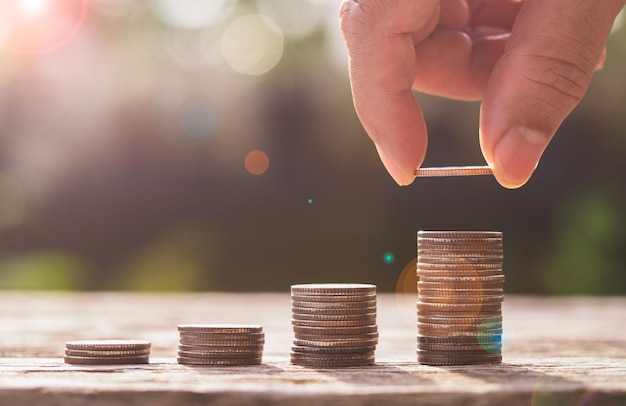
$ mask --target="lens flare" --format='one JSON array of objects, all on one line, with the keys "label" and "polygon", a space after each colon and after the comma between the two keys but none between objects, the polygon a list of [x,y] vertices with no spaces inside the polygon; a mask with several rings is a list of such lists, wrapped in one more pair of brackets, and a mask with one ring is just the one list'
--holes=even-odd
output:
[{"label": "lens flare", "polygon": [[389,251],[384,253],[382,259],[383,257],[383,262],[388,265],[393,264],[395,260],[395,256],[394,253]]},{"label": "lens flare", "polygon": [[262,175],[268,170],[270,162],[268,155],[264,151],[258,150],[253,150],[248,153],[245,158],[244,163],[246,170],[250,173],[254,175]]},{"label": "lens flare", "polygon": [[77,35],[84,23],[88,8],[88,0],[60,0],[53,2],[49,0],[22,0],[0,6],[0,26],[11,28],[3,30],[2,36],[4,47],[13,53],[32,56],[50,54],[58,51],[70,43]]},{"label": "lens flare", "polygon": [[223,35],[221,45],[223,55],[232,69],[239,73],[251,75],[261,75],[272,69],[281,60],[283,51],[283,34],[278,26],[266,16],[258,14],[252,14],[243,16],[232,22]]}]

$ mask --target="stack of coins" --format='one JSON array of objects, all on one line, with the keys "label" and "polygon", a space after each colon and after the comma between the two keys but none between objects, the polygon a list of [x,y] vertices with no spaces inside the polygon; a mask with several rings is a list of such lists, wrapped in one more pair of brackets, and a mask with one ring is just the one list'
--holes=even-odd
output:
[{"label": "stack of coins", "polygon": [[454,365],[498,363],[502,360],[501,350],[503,285],[504,279],[502,272],[503,252],[502,233],[485,231],[420,231],[417,236],[418,258],[417,266],[418,284],[418,334],[417,351],[419,363],[430,365]]},{"label": "stack of coins", "polygon": [[70,341],[66,343],[65,358],[65,362],[71,364],[96,365],[142,364],[149,364],[149,359],[151,344],[149,341],[141,340],[83,340],[81,341]]},{"label": "stack of coins", "polygon": [[265,337],[262,326],[258,325],[236,324],[184,324],[178,326],[180,338],[178,349],[178,363],[187,365],[222,366],[247,365],[256,365],[261,364]]},{"label": "stack of coins", "polygon": [[378,340],[378,332],[376,322],[376,286],[368,284],[300,284],[291,286],[292,310],[292,322],[294,333],[294,341],[291,350],[291,362],[296,365],[321,368],[363,366],[375,363],[375,351]]}]

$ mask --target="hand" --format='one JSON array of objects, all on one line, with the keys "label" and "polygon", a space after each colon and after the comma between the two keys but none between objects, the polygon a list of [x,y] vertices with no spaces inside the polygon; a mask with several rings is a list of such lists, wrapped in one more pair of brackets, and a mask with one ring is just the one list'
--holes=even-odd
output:
[{"label": "hand", "polygon": [[594,71],[602,66],[606,42],[616,16],[626,4],[625,0],[344,0],[340,9],[340,20],[350,59],[350,77],[355,109],[365,129],[374,142],[385,167],[399,185],[408,185],[414,180],[414,170],[422,164],[427,144],[427,133],[421,110],[411,90],[464,100],[482,100],[479,135],[482,152],[500,184],[508,188],[519,188],[530,178],[543,152],[561,124],[584,96]]}]

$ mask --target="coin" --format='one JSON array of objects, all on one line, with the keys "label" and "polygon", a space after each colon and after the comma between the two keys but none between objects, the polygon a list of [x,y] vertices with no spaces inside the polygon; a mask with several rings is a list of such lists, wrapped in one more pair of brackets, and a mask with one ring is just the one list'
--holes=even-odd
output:
[{"label": "coin", "polygon": [[134,350],[80,350],[66,349],[65,355],[75,357],[98,357],[102,358],[111,357],[125,357],[146,356],[150,354],[150,349]]},{"label": "coin", "polygon": [[358,367],[367,366],[375,364],[375,358],[373,354],[370,358],[352,360],[346,359],[339,360],[331,359],[302,359],[292,354],[291,357],[291,363],[295,365],[313,368],[331,368],[354,367]]},{"label": "coin", "polygon": [[473,351],[477,351],[481,350],[490,353],[500,353],[502,348],[501,344],[495,345],[471,345],[449,344],[431,344],[421,343],[418,348],[420,350],[425,352],[428,351],[443,351],[456,352]]},{"label": "coin", "polygon": [[454,276],[420,276],[419,281],[421,282],[450,283],[496,283],[498,282],[503,283],[505,279],[504,275],[498,274],[487,276],[466,276],[462,275]]},{"label": "coin", "polygon": [[197,366],[231,366],[254,365],[258,365],[262,363],[262,358],[260,357],[256,358],[242,359],[233,358],[235,359],[216,359],[204,358],[184,357],[178,356],[177,361],[179,364]]},{"label": "coin", "polygon": [[453,298],[465,299],[466,298],[475,298],[479,299],[485,297],[503,296],[503,289],[479,290],[469,290],[439,289],[426,289],[422,288],[418,289],[419,293],[425,297]]},{"label": "coin", "polygon": [[332,321],[324,320],[302,320],[292,319],[291,324],[294,326],[323,327],[335,328],[338,327],[350,327],[369,326],[376,322],[375,316],[374,318],[361,320],[330,320]]},{"label": "coin", "polygon": [[72,356],[64,356],[64,361],[69,364],[92,365],[110,365],[133,364],[145,364],[149,363],[149,355],[135,356],[105,357],[94,357]]},{"label": "coin", "polygon": [[449,304],[470,304],[481,303],[486,304],[499,303],[503,301],[504,297],[503,295],[495,295],[478,297],[470,296],[448,296],[444,297],[430,296],[420,295],[419,298],[422,303]]},{"label": "coin", "polygon": [[376,306],[370,307],[347,309],[317,309],[297,307],[292,307],[292,315],[329,315],[327,316],[336,315],[359,315],[376,314]]},{"label": "coin", "polygon": [[368,320],[372,321],[372,325],[376,320],[376,313],[350,314],[344,315],[317,313],[310,314],[308,313],[293,313],[292,315],[293,319],[297,320],[336,321],[359,321]]},{"label": "coin", "polygon": [[326,353],[311,353],[293,352],[293,350],[290,354],[292,359],[297,358],[305,360],[315,360],[332,359],[337,361],[342,360],[363,360],[370,359],[374,357],[374,351],[359,353],[334,353],[330,354]]},{"label": "coin", "polygon": [[304,302],[330,302],[334,303],[341,302],[351,302],[376,301],[376,294],[368,294],[364,295],[291,295],[291,299],[295,301]]},{"label": "coin", "polygon": [[210,348],[213,347],[239,347],[243,348],[250,347],[263,347],[265,340],[233,340],[217,341],[213,341],[190,339],[182,339],[182,337],[179,341],[179,345]]},{"label": "coin", "polygon": [[487,317],[482,316],[478,317],[454,316],[447,315],[443,316],[437,314],[433,316],[429,314],[418,314],[418,322],[428,323],[433,324],[454,324],[458,323],[463,324],[473,324],[475,325],[483,323],[483,322],[491,324],[496,323],[502,323],[502,315]]},{"label": "coin", "polygon": [[264,333],[207,333],[192,331],[188,332],[181,331],[179,334],[180,338],[213,341],[245,340],[261,340],[265,337]]},{"label": "coin", "polygon": [[478,281],[472,282],[435,282],[420,280],[417,284],[418,289],[427,290],[441,290],[464,291],[478,291],[499,290],[503,290],[503,282],[498,281],[492,282],[485,281],[485,282]]},{"label": "coin", "polygon": [[437,366],[456,365],[466,365],[485,364],[500,363],[502,360],[502,354],[496,354],[477,356],[451,357],[447,356],[443,357],[437,356],[430,356],[426,354],[418,354],[418,362],[422,364]]},{"label": "coin", "polygon": [[247,353],[258,352],[263,350],[263,345],[236,346],[232,345],[228,346],[214,346],[192,345],[179,343],[178,348],[179,351],[194,352],[213,352],[236,353]]},{"label": "coin", "polygon": [[365,339],[345,340],[340,339],[324,340],[310,340],[294,339],[293,345],[297,346],[312,347],[334,348],[338,347],[351,348],[375,347],[378,342],[378,338],[373,338],[369,339]]},{"label": "coin", "polygon": [[296,340],[317,341],[342,341],[347,343],[351,341],[354,342],[373,339],[378,339],[379,335],[377,331],[370,333],[359,333],[355,334],[345,333],[312,334],[301,333],[295,332],[294,336]]},{"label": "coin", "polygon": [[309,335],[338,335],[342,334],[349,335],[369,333],[377,332],[377,325],[371,325],[367,326],[347,327],[327,328],[329,327],[316,327],[294,326],[293,327],[294,332],[297,333]]},{"label": "coin", "polygon": [[345,310],[346,312],[353,311],[359,311],[357,310],[349,310],[352,309],[356,309],[371,308],[376,306],[376,300],[361,301],[341,302],[307,302],[292,300],[292,307],[299,308],[312,312],[319,311],[314,309],[327,310]]},{"label": "coin", "polygon": [[417,177],[438,177],[461,176],[491,175],[493,175],[492,169],[488,166],[459,166],[455,167],[440,167],[422,168],[416,169],[414,175]]},{"label": "coin", "polygon": [[472,231],[442,230],[420,230],[416,233],[418,237],[427,238],[450,238],[456,240],[462,239],[477,238],[502,238],[503,233],[498,231],[484,231],[476,230]]},{"label": "coin", "polygon": [[425,344],[450,345],[502,345],[502,339],[501,334],[492,334],[494,335],[470,336],[450,336],[446,337],[418,335],[417,339],[418,345]]},{"label": "coin", "polygon": [[240,334],[261,333],[263,330],[262,326],[258,325],[234,324],[180,324],[178,327],[178,332],[210,334]]},{"label": "coin", "polygon": [[178,356],[186,358],[216,359],[251,359],[258,358],[262,356],[262,351],[256,350],[249,352],[223,352],[201,351],[202,352],[194,351],[190,351],[178,350]]},{"label": "coin", "polygon": [[151,345],[150,341],[142,340],[130,340],[109,339],[105,340],[86,340],[70,341],[66,343],[66,349],[87,350],[132,350],[149,349]]},{"label": "coin", "polygon": [[357,295],[371,295],[376,293],[376,285],[368,284],[356,284],[330,283],[328,284],[299,284],[291,286],[291,293],[294,295],[320,295],[325,296],[340,295],[344,296]]},{"label": "coin", "polygon": [[417,266],[417,270],[418,274],[424,271],[434,272],[439,271],[453,271],[460,274],[461,273],[470,271],[488,274],[495,270],[502,271],[502,261],[494,261],[490,263],[481,263],[477,261],[471,261],[467,259],[463,259],[463,261],[460,260],[455,263],[451,262],[424,262],[418,259]]},{"label": "coin", "polygon": [[368,353],[370,354],[374,352],[376,348],[375,346],[351,347],[319,347],[299,346],[295,345],[291,347],[291,351],[295,353],[310,354],[323,354],[335,356],[333,355],[338,354],[353,354]]}]

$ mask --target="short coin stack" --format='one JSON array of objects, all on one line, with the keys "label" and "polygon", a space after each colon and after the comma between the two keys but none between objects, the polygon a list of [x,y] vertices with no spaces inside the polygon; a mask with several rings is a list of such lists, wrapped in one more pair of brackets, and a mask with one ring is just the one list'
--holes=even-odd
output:
[{"label": "short coin stack", "polygon": [[265,337],[262,326],[258,325],[238,324],[184,324],[178,325],[179,337],[178,356],[177,360],[179,364],[202,366],[223,366],[246,365],[256,365],[261,364]]},{"label": "short coin stack", "polygon": [[323,368],[373,365],[375,361],[375,351],[378,340],[378,332],[376,322],[376,286],[369,284],[300,284],[291,286],[292,310],[292,322],[294,333],[294,340],[291,352],[291,362],[296,365]]},{"label": "short coin stack", "polygon": [[82,340],[80,341],[70,341],[66,343],[65,358],[65,362],[69,364],[96,365],[144,364],[149,363],[149,359],[151,344],[149,341],[141,340]]},{"label": "short coin stack", "polygon": [[419,231],[417,235],[418,260],[417,264],[418,288],[418,334],[417,351],[419,363],[430,365],[453,365],[499,363],[502,359],[501,347],[503,286],[504,278],[502,271],[503,254],[502,233],[487,231]]}]

